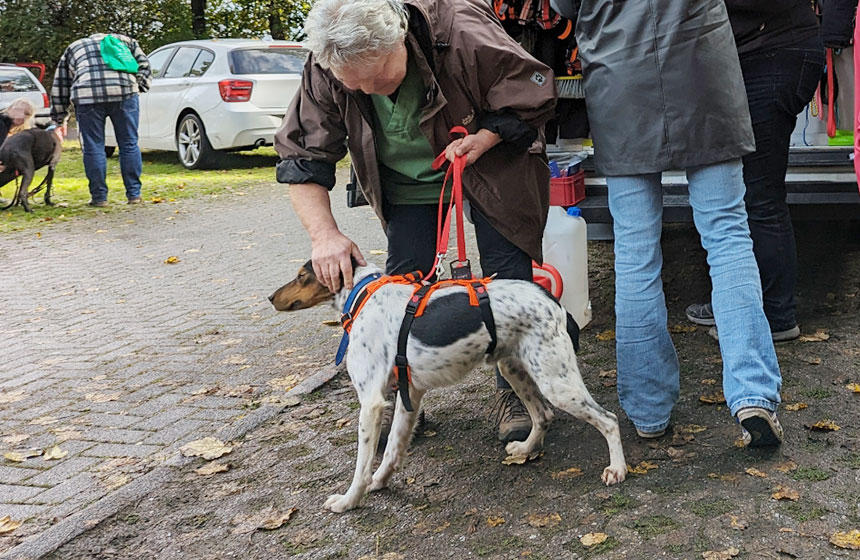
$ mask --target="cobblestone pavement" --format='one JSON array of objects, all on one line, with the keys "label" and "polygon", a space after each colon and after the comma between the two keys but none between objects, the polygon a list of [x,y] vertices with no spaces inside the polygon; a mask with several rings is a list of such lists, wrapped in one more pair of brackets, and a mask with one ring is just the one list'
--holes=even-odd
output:
[{"label": "cobblestone pavement", "polygon": [[[272,184],[225,196],[94,213],[94,217],[0,237],[0,335],[5,347],[0,368],[0,490],[0,516],[25,521],[12,538],[0,536],[0,553],[109,494],[177,454],[178,448],[189,441],[210,435],[261,406],[277,406],[277,395],[328,362],[327,345],[301,332],[306,321],[331,319],[335,313],[323,307],[300,315],[276,314],[265,297],[290,278],[309,255],[309,242],[291,211],[285,187]],[[364,208],[350,213],[363,227],[356,237],[369,248],[381,243],[382,233],[370,209]],[[44,453],[56,445],[62,458],[48,459]],[[44,454],[22,460],[31,449]],[[173,265],[165,262],[172,255],[180,260]]]}]

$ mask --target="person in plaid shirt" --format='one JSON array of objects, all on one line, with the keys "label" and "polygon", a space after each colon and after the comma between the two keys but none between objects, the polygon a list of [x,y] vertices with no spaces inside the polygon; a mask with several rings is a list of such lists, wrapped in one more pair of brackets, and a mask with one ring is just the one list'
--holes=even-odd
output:
[{"label": "person in plaid shirt", "polygon": [[138,73],[132,74],[111,69],[104,61],[100,52],[100,42],[107,35],[99,33],[75,41],[66,48],[58,63],[51,91],[52,103],[51,119],[61,127],[67,119],[70,104],[74,104],[83,153],[83,161],[91,195],[90,205],[100,207],[107,206],[106,159],[104,140],[105,119],[110,116],[118,142],[120,166],[128,203],[133,204],[140,202],[142,160],[138,143],[139,108],[138,93],[148,91],[151,81],[150,63],[136,40],[119,34],[112,34],[130,49],[138,63]]}]

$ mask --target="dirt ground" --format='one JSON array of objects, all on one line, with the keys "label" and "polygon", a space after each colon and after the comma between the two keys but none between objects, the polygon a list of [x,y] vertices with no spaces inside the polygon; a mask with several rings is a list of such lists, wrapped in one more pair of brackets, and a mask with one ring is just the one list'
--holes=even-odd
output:
[{"label": "dirt ground", "polygon": [[[621,486],[603,487],[598,477],[609,461],[605,442],[595,429],[559,412],[546,439],[544,456],[525,465],[503,465],[504,452],[487,418],[494,392],[489,370],[473,374],[465,385],[429,394],[426,400],[428,427],[414,441],[408,463],[394,477],[391,489],[368,496],[360,509],[339,516],[321,509],[328,494],[344,492],[351,478],[356,448],[357,401],[344,373],[236,443],[234,451],[216,461],[230,464],[230,470],[206,476],[194,472],[206,463],[202,458],[179,470],[167,485],[73,540],[49,557],[54,559],[283,558],[317,559],[484,558],[858,558],[858,552],[830,544],[831,536],[860,528],[860,395],[846,386],[860,382],[860,229],[834,224],[799,224],[799,319],[804,336],[823,331],[829,339],[778,344],[777,349],[784,379],[783,404],[779,415],[787,433],[784,445],[772,455],[736,446],[740,433],[723,404],[701,402],[720,390],[721,364],[717,346],[702,327],[693,330],[682,314],[687,303],[704,300],[709,288],[704,260],[694,229],[684,225],[667,227],[664,234],[665,284],[675,342],[681,362],[682,393],[673,415],[673,433],[653,443],[639,439],[619,407],[614,385],[614,341],[605,333],[613,328],[612,243],[590,243],[591,297],[595,319],[583,333],[579,362],[586,382],[598,402],[619,415],[627,462],[636,469]],[[580,539],[590,533],[605,535],[605,541],[587,547]],[[827,419],[839,430],[820,431],[812,426]],[[319,338],[332,337],[332,329],[320,328]],[[257,529],[267,519],[279,528]]]}]

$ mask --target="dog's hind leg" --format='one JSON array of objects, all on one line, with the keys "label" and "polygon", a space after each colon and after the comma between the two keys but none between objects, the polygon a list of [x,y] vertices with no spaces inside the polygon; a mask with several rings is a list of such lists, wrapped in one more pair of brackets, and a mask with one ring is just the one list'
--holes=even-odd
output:
[{"label": "dog's hind leg", "polygon": [[528,411],[532,424],[532,428],[526,440],[509,442],[505,448],[508,454],[514,456],[528,456],[543,445],[543,441],[549,424],[553,416],[541,397],[541,391],[519,362],[513,359],[502,359],[497,364],[502,375],[509,383]]},{"label": "dog's hind leg", "polygon": [[610,465],[604,469],[601,477],[606,486],[624,481],[627,469],[621,442],[619,424],[615,415],[601,407],[591,396],[581,377],[571,342],[567,337],[558,336],[537,346],[537,355],[529,362],[531,366],[530,374],[544,395],[553,405],[586,422],[598,429],[607,441],[610,455]]},{"label": "dog's hind leg", "polygon": [[407,411],[398,395],[396,399],[395,411],[382,462],[374,474],[368,491],[372,492],[386,487],[392,475],[401,465],[416,425],[420,409],[420,405],[424,392],[410,387],[410,398],[413,410],[412,412]]},{"label": "dog's hind leg", "polygon": [[356,507],[363,496],[371,480],[373,461],[380,430],[381,421],[383,410],[387,404],[381,391],[374,391],[369,394],[364,394],[360,389],[358,393],[361,406],[359,417],[358,438],[358,449],[355,472],[351,485],[345,495],[334,494],[330,496],[325,503],[324,507],[334,512],[339,513]]},{"label": "dog's hind leg", "polygon": [[51,199],[52,184],[54,173],[54,168],[50,167],[45,178],[42,182],[46,185],[46,189],[44,197],[44,203],[47,205],[53,206],[54,204]]}]

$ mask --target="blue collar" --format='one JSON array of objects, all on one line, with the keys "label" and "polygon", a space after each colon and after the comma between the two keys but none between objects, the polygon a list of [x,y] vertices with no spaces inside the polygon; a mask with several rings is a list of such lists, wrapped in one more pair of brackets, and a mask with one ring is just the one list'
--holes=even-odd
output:
[{"label": "blue collar", "polygon": [[[367,285],[381,277],[382,273],[373,273],[363,278],[355,284],[348,296],[343,307],[342,312],[345,316],[352,311],[352,307],[360,295],[365,289]],[[345,327],[344,333],[336,353],[335,364],[338,365],[342,362],[347,350],[349,339],[349,334]]]}]

